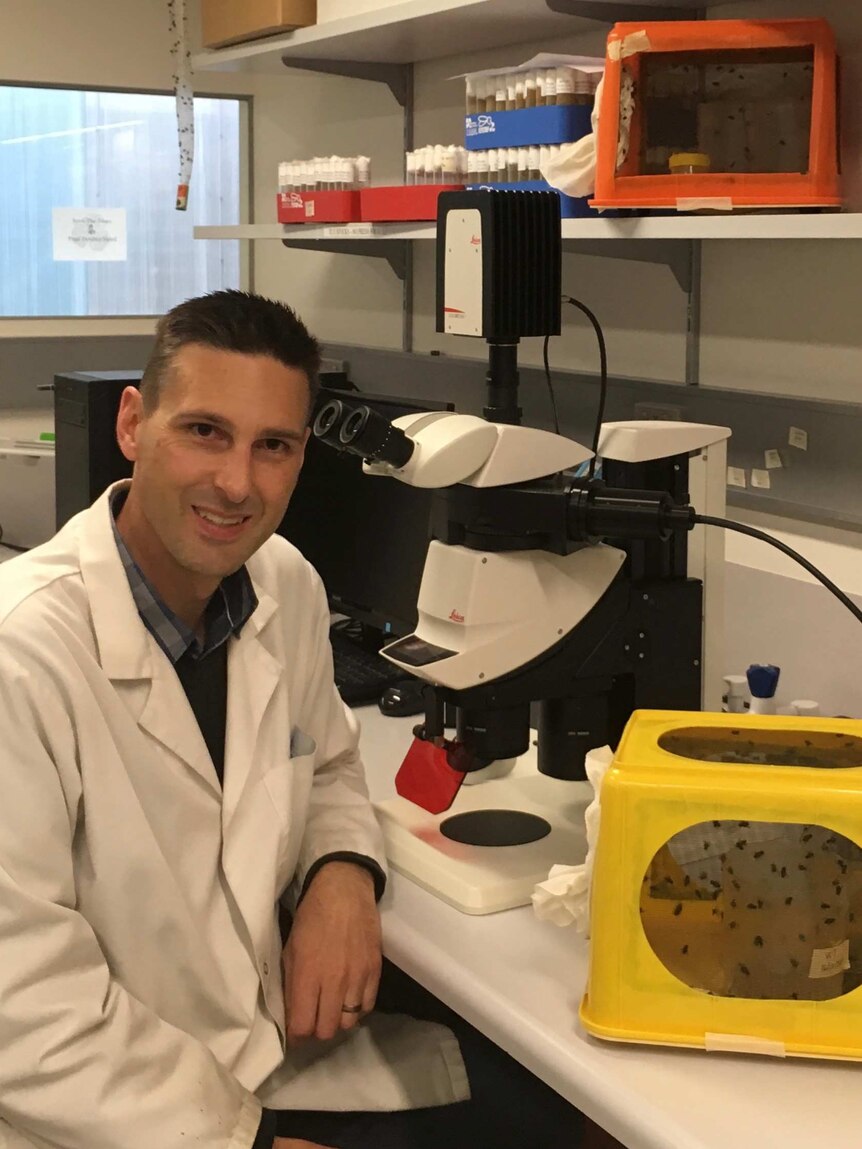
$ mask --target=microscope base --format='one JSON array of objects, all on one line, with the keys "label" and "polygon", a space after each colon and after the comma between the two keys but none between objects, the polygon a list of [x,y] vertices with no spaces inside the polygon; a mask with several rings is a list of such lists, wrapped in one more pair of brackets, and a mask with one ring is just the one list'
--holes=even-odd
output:
[{"label": "microscope base", "polygon": [[[462,912],[479,915],[528,904],[535,885],[545,880],[554,864],[575,865],[583,862],[586,851],[583,814],[593,795],[589,783],[561,781],[536,773],[534,753],[519,760],[507,777],[461,788],[452,807],[442,815],[433,815],[401,797],[375,804],[384,835],[387,858],[393,868]],[[552,827],[547,837],[524,845],[497,847],[473,846],[450,840],[439,831],[445,819],[472,810],[505,809],[527,812],[545,819]]]}]

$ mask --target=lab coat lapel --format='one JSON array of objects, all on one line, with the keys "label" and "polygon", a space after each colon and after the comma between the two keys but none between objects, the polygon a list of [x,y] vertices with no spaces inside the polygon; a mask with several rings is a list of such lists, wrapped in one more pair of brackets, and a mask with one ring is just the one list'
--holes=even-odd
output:
[{"label": "lab coat lapel", "polygon": [[232,640],[228,661],[228,698],[222,819],[223,831],[222,864],[227,881],[258,953],[265,951],[272,917],[274,876],[261,870],[261,859],[277,857],[283,832],[262,779],[271,765],[274,747],[281,741],[281,731],[289,730],[287,713],[269,713],[285,669],[261,641],[261,632],[276,611],[276,602],[257,585],[258,608],[237,639]]},{"label": "lab coat lapel", "polygon": [[270,622],[277,609],[274,599],[261,588],[255,584],[258,605],[238,637],[231,641],[228,659],[228,696],[225,753],[223,820],[225,829],[240,811],[244,792],[250,781],[260,779],[269,765],[265,758],[273,740],[260,737],[266,712],[285,669],[261,641],[261,633]]},{"label": "lab coat lapel", "polygon": [[81,516],[80,537],[81,574],[86,587],[100,665],[142,729],[200,776],[211,790],[220,796],[218,780],[202,734],[182,686],[170,661],[146,629],[139,616],[113,534],[109,500],[115,490],[124,483],[112,486]]},{"label": "lab coat lapel", "polygon": [[[209,788],[220,797],[220,789],[217,775],[197,720],[174,668],[167,656],[159,650],[152,654],[152,676],[143,708],[137,718],[138,726],[200,776]],[[125,684],[115,684],[121,696],[126,695]]]}]

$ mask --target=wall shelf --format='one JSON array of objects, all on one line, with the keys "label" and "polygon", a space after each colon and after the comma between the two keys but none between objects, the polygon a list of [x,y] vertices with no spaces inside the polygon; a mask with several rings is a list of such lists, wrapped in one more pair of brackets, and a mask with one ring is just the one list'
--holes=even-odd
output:
[{"label": "wall shelf", "polygon": [[697,14],[705,0],[601,0],[409,0],[370,12],[329,21],[284,35],[226,48],[204,51],[192,57],[195,70],[280,72],[294,57],[307,61],[312,59],[401,64],[444,57],[459,53],[502,47],[546,38],[552,40],[578,32],[577,19],[603,19],[608,23],[624,19],[654,19]]},{"label": "wall shelf", "polygon": [[[575,241],[736,240],[839,240],[862,239],[862,213],[827,213],[804,215],[748,215],[569,220],[563,221],[563,240]],[[436,238],[436,224],[430,221],[401,224],[376,224],[364,223],[326,226],[259,224],[231,226],[197,226],[194,230],[195,239],[226,239],[328,241],[337,240],[361,244],[382,240],[430,240]]]}]

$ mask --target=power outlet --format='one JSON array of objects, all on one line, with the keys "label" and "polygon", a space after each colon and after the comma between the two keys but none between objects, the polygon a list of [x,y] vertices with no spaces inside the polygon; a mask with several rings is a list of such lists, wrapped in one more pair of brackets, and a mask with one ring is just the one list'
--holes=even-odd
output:
[{"label": "power outlet", "polygon": [[641,402],[634,405],[635,418],[643,420],[682,421],[683,415],[682,408],[678,406],[653,402]]}]

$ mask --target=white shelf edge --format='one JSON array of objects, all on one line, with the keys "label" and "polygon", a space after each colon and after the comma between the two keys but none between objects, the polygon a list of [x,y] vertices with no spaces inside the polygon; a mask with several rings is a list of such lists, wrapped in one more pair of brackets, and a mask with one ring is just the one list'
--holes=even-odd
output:
[{"label": "white shelf edge", "polygon": [[788,215],[762,213],[718,215],[681,215],[677,217],[644,217],[616,219],[563,220],[563,239],[638,240],[741,240],[845,239],[862,238],[862,213],[830,213],[820,214]]},{"label": "white shelf edge", "polygon": [[[830,213],[819,215],[754,215],[605,219],[564,220],[562,230],[563,240],[745,240],[862,239],[862,213]],[[280,240],[291,239],[311,241],[344,240],[359,243],[387,239],[430,240],[436,237],[435,222],[418,222],[405,224],[298,225],[260,224],[228,226],[195,226],[194,238],[216,240]]]},{"label": "white shelf edge", "polygon": [[[501,47],[574,32],[585,26],[583,19],[551,11],[544,0],[404,0],[363,14],[338,18],[285,34],[222,48],[204,50],[192,56],[193,67],[198,70],[256,70],[281,71],[284,54],[310,58],[400,63],[444,57],[459,52]],[[597,0],[608,8],[608,23],[613,23],[621,0]],[[627,0],[642,5],[647,19],[651,8],[667,0]],[[697,8],[703,0],[673,0],[678,6]]]},{"label": "white shelf edge", "polygon": [[251,240],[355,241],[359,243],[393,239],[434,239],[436,235],[436,223],[419,221],[410,223],[362,223],[314,225],[249,224],[245,225],[223,226],[199,225],[194,227],[194,238],[216,240],[240,239]]}]

